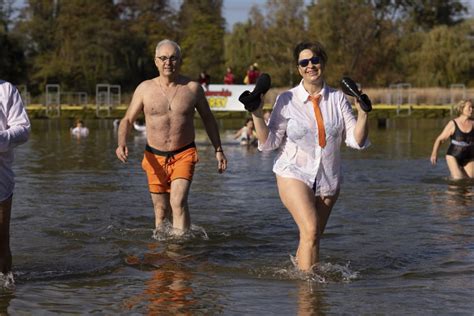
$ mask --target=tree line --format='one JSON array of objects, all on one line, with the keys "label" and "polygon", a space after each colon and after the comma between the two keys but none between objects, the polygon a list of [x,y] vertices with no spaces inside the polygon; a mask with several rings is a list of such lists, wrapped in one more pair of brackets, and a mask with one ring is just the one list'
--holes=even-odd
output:
[{"label": "tree line", "polygon": [[325,46],[329,56],[327,75],[328,83],[335,84],[342,75],[349,75],[366,87],[385,87],[393,83],[408,82],[417,87],[438,86],[446,87],[454,82],[474,86],[474,20],[460,0],[317,0],[308,5],[302,0],[267,0],[263,5],[250,7],[247,21],[235,24],[231,30],[226,30],[226,21],[222,14],[223,0],[181,0],[178,6],[167,0],[25,0],[23,8],[14,8],[15,0],[0,0],[0,78],[19,84],[27,85],[33,95],[43,93],[46,84],[60,83],[63,90],[94,93],[96,83],[120,84],[124,92],[132,92],[139,82],[157,75],[153,59],[156,43],[165,37],[177,41],[183,49],[183,73],[195,79],[204,69],[211,75],[211,83],[222,83],[226,67],[232,67],[237,83],[241,83],[250,64],[258,63],[260,70],[271,74],[274,86],[281,87],[295,85],[298,80],[297,68],[293,59],[293,48],[299,42],[305,40],[318,40]]}]

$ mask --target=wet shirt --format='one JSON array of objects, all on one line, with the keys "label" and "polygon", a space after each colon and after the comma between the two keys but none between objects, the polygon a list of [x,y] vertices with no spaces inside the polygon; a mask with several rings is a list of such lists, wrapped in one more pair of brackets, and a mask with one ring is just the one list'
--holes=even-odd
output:
[{"label": "wet shirt", "polygon": [[14,185],[14,174],[11,167],[13,162],[13,148],[18,145],[26,142],[29,136],[30,128],[30,123],[18,90],[14,86],[7,82],[0,80],[0,202],[9,197],[13,191]]},{"label": "wet shirt", "polygon": [[347,146],[357,149],[364,149],[370,145],[368,138],[363,146],[359,146],[354,137],[354,132],[356,121],[351,105],[342,92],[325,85],[320,92],[321,96],[319,103],[324,122],[326,137],[326,147],[320,148],[318,140],[318,131],[313,108],[309,93],[305,90],[302,81],[298,86],[279,95],[275,103],[269,122],[269,134],[267,140],[264,144],[259,143],[259,151],[270,151],[278,148],[279,151],[274,163],[273,170],[279,176],[298,179],[313,189],[316,195],[326,196],[335,194],[339,188],[342,180],[341,167],[340,148],[343,138]]}]

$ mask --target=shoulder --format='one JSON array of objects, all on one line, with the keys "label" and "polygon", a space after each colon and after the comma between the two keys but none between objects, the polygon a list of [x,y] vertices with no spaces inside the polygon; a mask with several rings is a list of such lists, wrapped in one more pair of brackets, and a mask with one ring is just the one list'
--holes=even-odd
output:
[{"label": "shoulder", "polygon": [[296,87],[289,90],[283,92],[278,95],[276,101],[277,99],[277,103],[282,103],[280,104],[285,105],[289,103],[292,99],[296,97],[296,95],[297,87]]},{"label": "shoulder", "polygon": [[201,84],[200,86],[199,82],[191,80],[189,77],[181,76],[180,76],[178,80],[178,84],[185,86],[190,90],[193,92],[198,92],[201,90],[203,90]]},{"label": "shoulder", "polygon": [[1,80],[0,81],[0,94],[3,96],[7,96],[12,94],[16,89],[14,85],[7,81]]},{"label": "shoulder", "polygon": [[345,95],[342,91],[328,85],[326,85],[325,88],[326,89],[325,93],[327,93],[330,98],[333,98],[337,100],[341,100],[345,99]]},{"label": "shoulder", "polygon": [[135,92],[140,94],[144,93],[149,90],[154,88],[154,85],[157,84],[153,81],[157,78],[153,79],[146,80],[142,82],[136,87]]}]

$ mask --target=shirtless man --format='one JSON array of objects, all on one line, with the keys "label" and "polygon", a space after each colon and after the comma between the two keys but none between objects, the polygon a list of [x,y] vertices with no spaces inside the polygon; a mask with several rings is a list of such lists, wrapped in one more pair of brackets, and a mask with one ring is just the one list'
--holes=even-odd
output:
[{"label": "shirtless man", "polygon": [[208,135],[215,149],[215,154],[218,164],[218,173],[224,172],[227,167],[227,161],[222,148],[217,124],[210,109],[202,88],[199,84],[179,74],[179,70],[181,63],[181,50],[178,44],[169,40],[163,40],[157,44],[155,54],[155,63],[161,76],[143,82],[136,88],[130,105],[124,117],[120,123],[118,131],[118,146],[116,150],[116,154],[119,160],[126,163],[129,152],[126,144],[126,138],[139,114],[144,113],[146,122],[147,145],[141,167],[146,171],[155,213],[155,225],[157,229],[161,228],[165,220],[172,218],[173,232],[179,235],[185,233],[190,228],[190,218],[187,200],[195,165],[198,160],[196,148],[194,143],[195,131],[193,120],[196,109],[200,115]]}]

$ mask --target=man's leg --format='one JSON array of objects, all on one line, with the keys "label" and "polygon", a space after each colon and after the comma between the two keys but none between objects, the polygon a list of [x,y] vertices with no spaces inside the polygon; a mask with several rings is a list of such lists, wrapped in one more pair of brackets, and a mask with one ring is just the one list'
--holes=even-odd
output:
[{"label": "man's leg", "polygon": [[11,211],[12,201],[12,195],[9,198],[1,202],[0,203],[0,272],[5,274],[11,271],[12,263],[12,259],[10,247],[10,238],[9,231]]},{"label": "man's leg", "polygon": [[155,228],[160,229],[163,225],[166,220],[171,221],[171,214],[170,197],[170,193],[151,193],[154,208],[155,216]]},{"label": "man's leg", "polygon": [[191,181],[186,179],[180,178],[172,181],[171,183],[170,202],[172,211],[173,219],[173,226],[176,234],[182,234],[189,229],[190,225],[190,217],[188,203],[188,198]]}]

